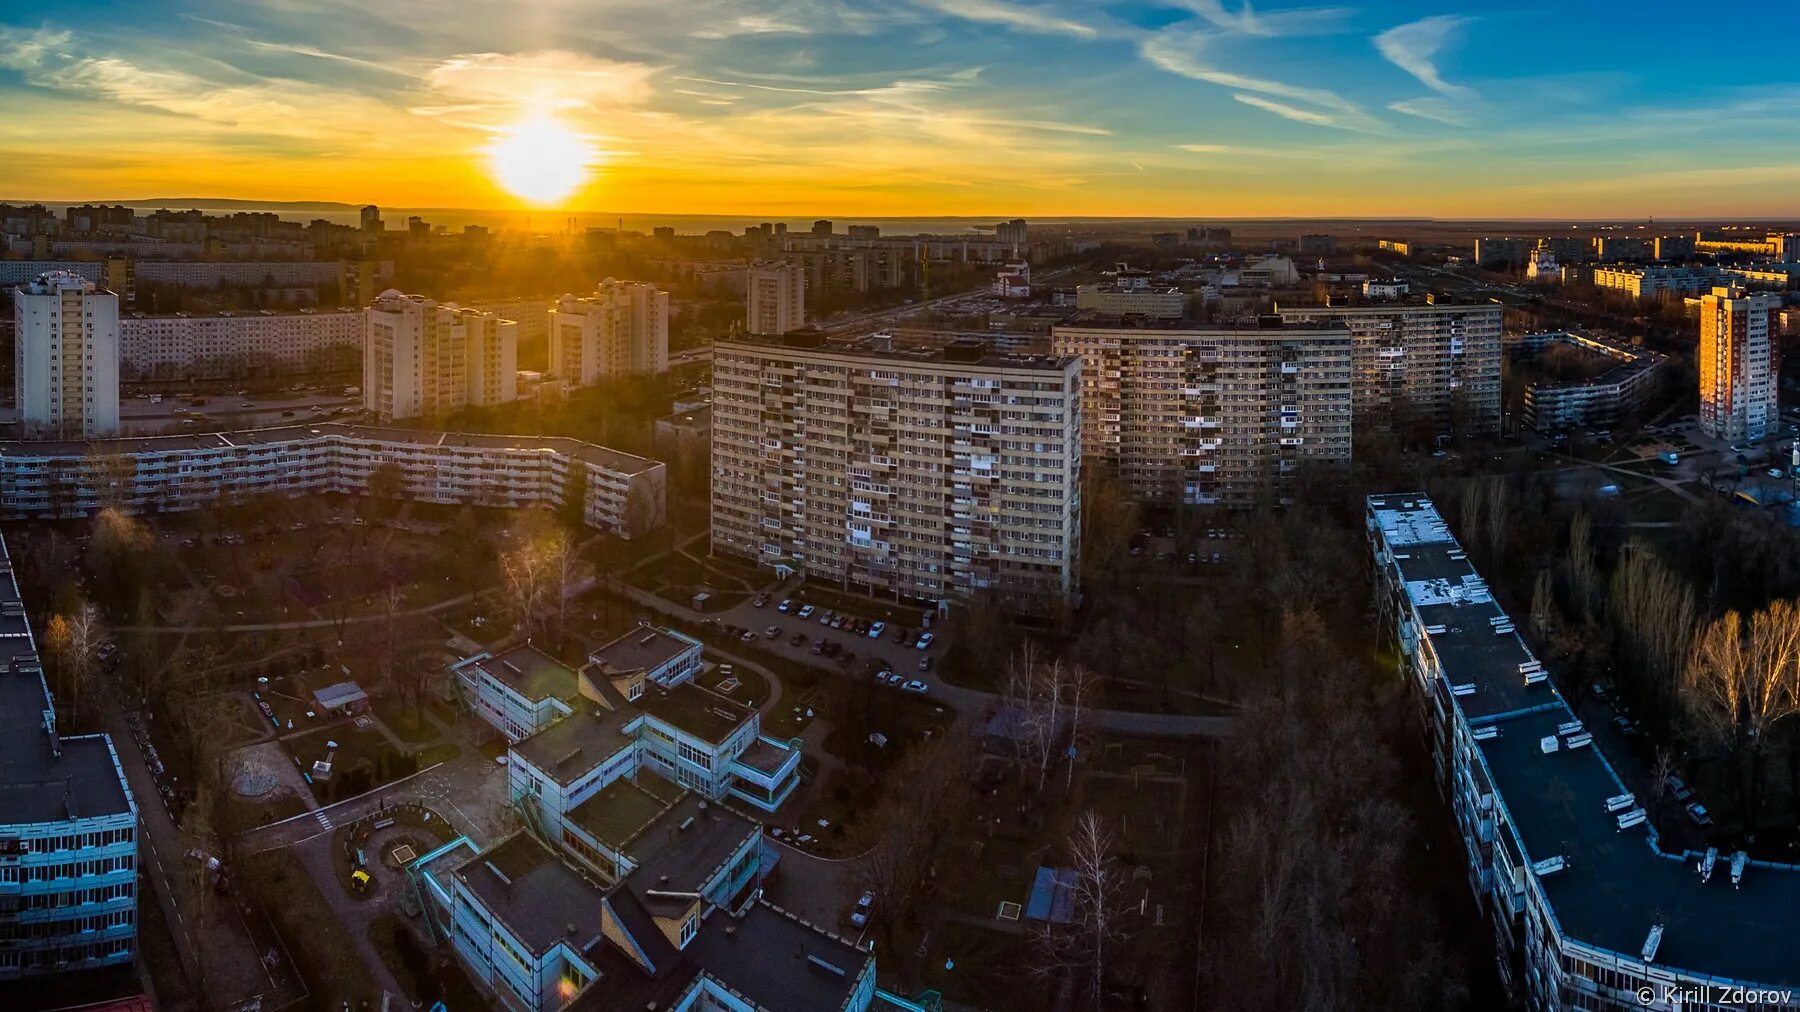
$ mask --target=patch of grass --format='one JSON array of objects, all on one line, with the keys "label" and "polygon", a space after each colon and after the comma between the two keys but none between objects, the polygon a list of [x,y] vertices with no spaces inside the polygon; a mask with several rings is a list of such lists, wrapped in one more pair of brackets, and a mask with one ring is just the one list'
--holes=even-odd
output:
[{"label": "patch of grass", "polygon": [[248,856],[238,862],[237,881],[271,917],[286,942],[297,968],[308,984],[317,1008],[334,1008],[367,1000],[378,1005],[380,992],[352,941],[340,930],[333,930],[340,922],[317,885],[291,850],[272,850]]},{"label": "patch of grass", "polygon": [[312,786],[314,794],[324,804],[350,797],[414,772],[417,767],[413,759],[397,751],[380,732],[347,724],[326,728],[285,740],[284,745],[303,771],[310,774],[315,761],[330,758],[332,768],[329,780],[315,781]]},{"label": "patch of grass", "polygon": [[284,788],[270,798],[245,798],[233,793],[227,793],[221,817],[228,834],[233,835],[255,828],[283,820],[307,811],[307,807],[300,797]]},{"label": "patch of grass", "polygon": [[460,755],[460,746],[455,743],[440,743],[426,748],[418,753],[418,768],[423,769],[439,763],[452,761]]},{"label": "patch of grass", "polygon": [[379,700],[373,706],[375,715],[384,725],[403,741],[412,744],[422,744],[434,740],[439,734],[439,728],[425,717],[420,709],[394,700]]}]

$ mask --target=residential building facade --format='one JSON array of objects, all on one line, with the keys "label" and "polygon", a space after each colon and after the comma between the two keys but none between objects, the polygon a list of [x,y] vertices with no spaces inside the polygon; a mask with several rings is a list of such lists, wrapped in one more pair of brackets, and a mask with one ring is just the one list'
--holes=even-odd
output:
[{"label": "residential building facade", "polygon": [[1098,320],[1056,326],[1052,337],[1056,354],[1080,359],[1082,451],[1088,466],[1102,466],[1116,475],[1129,496],[1146,502],[1250,508],[1267,498],[1284,499],[1289,481],[1304,465],[1347,466],[1351,453],[1351,334],[1343,325],[1287,325],[1277,316],[1245,324],[1133,324]]},{"label": "residential building facade", "polygon": [[0,668],[0,982],[35,976],[131,964],[136,953],[137,865],[137,806],[109,736],[103,734],[64,736],[58,732],[57,716],[6,547],[0,543],[0,638],[8,643],[8,658]]},{"label": "residential building facade", "polygon": [[1593,272],[1593,284],[1600,288],[1625,292],[1637,298],[1649,297],[1665,293],[1690,294],[1708,291],[1725,275],[1720,268],[1709,266],[1638,266],[1615,264],[1596,266]]},{"label": "residential building facade", "polygon": [[1442,430],[1468,434],[1490,433],[1499,429],[1501,406],[1501,361],[1503,306],[1494,302],[1462,303],[1428,297],[1376,304],[1278,305],[1279,316],[1288,323],[1342,325],[1353,334],[1354,409],[1361,426],[1391,425],[1402,407],[1438,425]]},{"label": "residential building facade", "polygon": [[122,381],[202,379],[268,373],[319,373],[355,370],[360,364],[366,326],[365,314],[359,310],[336,310],[281,312],[265,311],[153,316],[133,312],[120,319],[120,371]]},{"label": "residential building facade", "polygon": [[115,294],[71,273],[45,273],[13,291],[15,362],[14,371],[15,405],[23,432],[28,435],[55,438],[103,437],[117,433],[119,426],[119,302]]},{"label": "residential building facade", "polygon": [[86,516],[109,501],[132,513],[185,511],[241,503],[262,495],[296,496],[316,492],[367,494],[372,474],[385,464],[398,468],[400,494],[418,501],[498,507],[560,507],[570,487],[584,488],[583,517],[588,526],[613,531],[627,538],[657,529],[666,519],[666,468],[658,462],[567,438],[453,433],[322,423],[230,432],[78,442],[0,441],[0,519],[63,518]]},{"label": "residential building facade", "polygon": [[940,348],[898,347],[882,336],[830,343],[814,332],[771,341],[715,341],[713,361],[712,548],[826,583],[923,602],[940,602],[988,591],[1021,612],[1060,616],[1078,591],[1081,408],[1075,359],[995,354],[977,342],[955,342]]},{"label": "residential building facade", "polygon": [[1514,355],[1534,356],[1545,347],[1555,344],[1571,346],[1614,362],[1611,367],[1591,378],[1558,381],[1542,380],[1530,382],[1523,394],[1521,423],[1530,429],[1543,432],[1612,424],[1645,405],[1660,386],[1665,357],[1657,352],[1622,345],[1574,332],[1561,331],[1522,335],[1512,346]]},{"label": "residential building facade", "polygon": [[516,323],[492,315],[389,289],[381,294],[367,311],[363,364],[363,405],[381,421],[418,418],[470,406],[485,406],[509,402],[517,398]]},{"label": "residential building facade", "polygon": [[1781,309],[1781,297],[1771,294],[1750,294],[1734,286],[1720,286],[1701,298],[1700,336],[1694,359],[1699,373],[1700,408],[1699,419],[1702,430],[1712,437],[1736,443],[1759,440],[1771,434],[1778,422],[1779,345],[1776,339],[1775,315]]},{"label": "residential building facade", "polygon": [[1187,313],[1188,295],[1177,287],[1153,288],[1146,286],[1123,286],[1115,284],[1077,286],[1075,308],[1105,316],[1141,315],[1156,319],[1180,319]]},{"label": "residential building facade", "polygon": [[806,278],[804,270],[791,261],[757,263],[751,267],[747,283],[746,301],[747,311],[746,332],[752,335],[775,336],[802,329],[806,321]]},{"label": "residential building facade", "polygon": [[602,281],[593,297],[562,296],[550,310],[549,349],[550,373],[571,386],[587,386],[599,381],[633,374],[658,373],[668,370],[669,296],[651,283],[621,282],[611,278]]},{"label": "residential building facade", "polygon": [[[1533,1011],[1654,1009],[1799,1008],[1800,970],[1793,939],[1800,930],[1800,867],[1708,851],[1670,849],[1658,828],[1659,813],[1685,819],[1680,807],[1637,796],[1620,776],[1618,763],[1636,758],[1606,755],[1491,593],[1431,500],[1419,492],[1370,496],[1366,516],[1382,624],[1393,636],[1402,676],[1413,690],[1436,777],[1464,844],[1468,882],[1497,947],[1496,964],[1507,992]],[[1764,992],[1747,1000],[1731,998],[1733,987]]]}]

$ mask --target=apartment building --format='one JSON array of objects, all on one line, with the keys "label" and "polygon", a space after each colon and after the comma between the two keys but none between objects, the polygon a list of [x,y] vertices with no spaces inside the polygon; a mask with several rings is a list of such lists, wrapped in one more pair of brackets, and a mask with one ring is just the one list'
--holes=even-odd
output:
[{"label": "apartment building", "polygon": [[587,297],[564,296],[550,309],[549,350],[550,373],[570,386],[587,386],[604,379],[668,371],[669,294],[648,283],[623,282],[608,278],[601,282],[595,295]]},{"label": "apartment building", "polygon": [[88,515],[105,500],[133,513],[185,511],[241,503],[262,495],[296,496],[314,492],[367,494],[371,473],[387,463],[399,468],[401,494],[418,501],[512,508],[561,506],[570,487],[585,488],[583,516],[587,525],[629,538],[659,528],[666,520],[664,464],[568,438],[471,434],[322,423],[228,432],[92,441],[0,442],[0,519],[67,518]]},{"label": "apartment building", "polygon": [[1599,266],[1594,269],[1592,283],[1600,288],[1626,292],[1636,298],[1643,298],[1665,293],[1690,294],[1708,291],[1725,275],[1720,268],[1708,266],[1633,266],[1616,264]]},{"label": "apartment building", "polygon": [[13,291],[15,408],[24,434],[58,439],[109,436],[119,429],[119,297],[74,274],[54,272],[43,274]]},{"label": "apartment building", "polygon": [[0,670],[0,982],[33,976],[131,964],[136,949],[137,808],[109,736],[102,734],[66,736],[58,731],[56,705],[49,690],[6,545],[0,540],[0,637],[8,646]]},{"label": "apartment building", "polygon": [[515,322],[515,343],[520,347],[547,347],[550,330],[550,314],[557,301],[546,298],[520,298],[514,299],[471,301],[465,304],[465,308]]},{"label": "apartment building", "polygon": [[1734,443],[1760,440],[1771,433],[1778,422],[1778,383],[1780,350],[1776,335],[1775,315],[1781,308],[1781,297],[1773,294],[1750,294],[1734,286],[1720,286],[1701,298],[1700,336],[1694,359],[1699,375],[1701,429],[1712,437]]},{"label": "apartment building", "polygon": [[1530,359],[1547,347],[1558,344],[1576,348],[1612,363],[1606,370],[1588,378],[1568,380],[1532,380],[1523,392],[1522,423],[1535,431],[1546,432],[1614,423],[1647,403],[1660,384],[1665,357],[1660,353],[1614,343],[1576,332],[1558,331],[1522,335],[1509,346],[1512,354]]},{"label": "apartment building", "polygon": [[84,261],[0,260],[0,285],[12,287],[33,281],[41,275],[53,273],[70,274],[99,285],[103,283],[106,264],[100,261]]},{"label": "apartment building", "polygon": [[1444,432],[1485,433],[1499,429],[1501,402],[1500,384],[1503,306],[1493,302],[1465,303],[1427,297],[1375,304],[1277,305],[1277,311],[1286,323],[1340,325],[1349,329],[1354,339],[1354,408],[1360,425],[1390,425],[1403,407],[1438,424]]},{"label": "apartment building", "polygon": [[[1747,854],[1673,850],[1662,840],[1652,799],[1637,797],[1621,776],[1619,763],[1637,758],[1606,755],[1494,598],[1432,502],[1420,492],[1369,497],[1366,517],[1383,625],[1392,631],[1403,677],[1414,688],[1436,775],[1465,846],[1468,881],[1498,947],[1497,962],[1507,989],[1540,1010],[1795,1008],[1800,969],[1794,939],[1800,930],[1800,866],[1749,860]],[[1759,997],[1733,1000],[1727,988],[1774,991]]]},{"label": "apartment building", "polygon": [[813,331],[768,341],[715,341],[713,363],[712,548],[843,588],[933,603],[989,591],[1020,612],[1060,617],[1078,589],[1081,412],[1078,364],[1073,358],[998,355],[977,342],[953,342],[941,348],[897,346],[883,335],[833,343]]},{"label": "apartment building", "polygon": [[260,311],[154,316],[134,312],[120,319],[120,371],[122,380],[131,381],[222,378],[257,371],[312,373],[354,370],[360,362],[366,327],[365,314],[359,310],[278,312]]},{"label": "apartment building", "polygon": [[804,270],[790,261],[760,262],[750,267],[746,297],[747,315],[746,332],[750,334],[775,336],[802,329],[805,325],[806,276]]},{"label": "apartment building", "polygon": [[1089,466],[1103,466],[1117,475],[1129,495],[1141,501],[1250,508],[1267,498],[1284,499],[1288,480],[1305,465],[1347,465],[1351,455],[1352,338],[1342,324],[1288,325],[1272,315],[1247,324],[1130,324],[1119,321],[1082,321],[1053,328],[1053,346],[1058,355],[1077,357],[1080,361],[1082,450]]},{"label": "apartment building", "polygon": [[367,311],[363,361],[363,405],[382,421],[417,418],[471,406],[484,406],[514,401],[517,396],[516,323],[491,315],[391,289],[383,292]]},{"label": "apartment building", "polygon": [[802,268],[805,274],[807,290],[817,294],[865,293],[874,290],[899,288],[906,282],[906,259],[903,251],[891,248],[863,246],[841,248],[836,245],[813,249],[810,236],[789,243],[781,256]]},{"label": "apartment building", "polygon": [[1538,244],[1536,239],[1509,237],[1485,237],[1476,240],[1474,246],[1474,259],[1477,266],[1484,268],[1504,268],[1523,264],[1531,252]]},{"label": "apartment building", "polygon": [[1187,313],[1188,295],[1178,287],[1151,288],[1147,286],[1110,284],[1080,285],[1076,290],[1076,308],[1106,316],[1141,315],[1156,319],[1180,319]]}]

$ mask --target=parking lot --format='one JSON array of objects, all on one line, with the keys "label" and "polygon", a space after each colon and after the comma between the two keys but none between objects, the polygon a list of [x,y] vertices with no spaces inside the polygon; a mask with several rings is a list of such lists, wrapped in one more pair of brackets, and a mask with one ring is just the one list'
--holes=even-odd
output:
[{"label": "parking lot", "polygon": [[[744,643],[798,662],[816,665],[833,664],[856,675],[884,668],[894,674],[882,680],[894,688],[929,693],[938,660],[946,648],[921,610],[872,600],[857,608],[832,608],[809,599],[804,587],[789,590],[775,589],[752,596],[749,600],[711,617],[719,626],[740,628],[737,638]],[[842,595],[832,595],[832,601],[842,601]]]}]

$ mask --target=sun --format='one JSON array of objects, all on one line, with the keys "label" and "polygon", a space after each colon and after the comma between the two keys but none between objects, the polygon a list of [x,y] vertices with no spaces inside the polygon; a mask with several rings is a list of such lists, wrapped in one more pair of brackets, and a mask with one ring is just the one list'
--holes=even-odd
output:
[{"label": "sun", "polygon": [[496,182],[513,195],[535,204],[549,204],[565,199],[587,181],[596,152],[584,137],[556,119],[546,116],[535,116],[504,128],[486,150],[491,171]]}]

